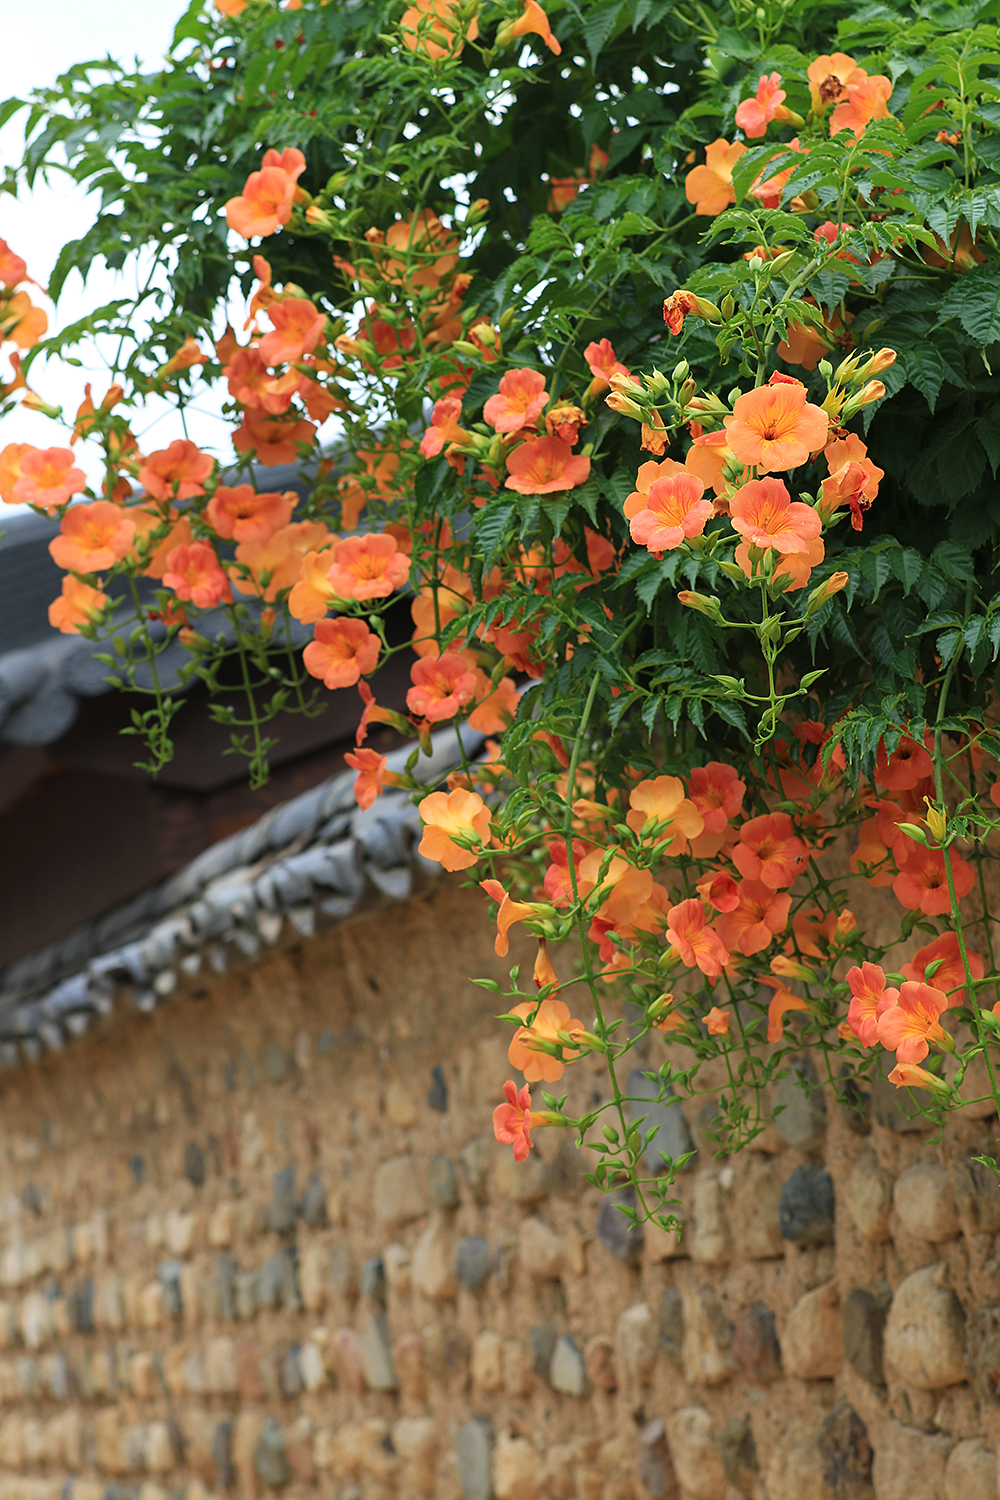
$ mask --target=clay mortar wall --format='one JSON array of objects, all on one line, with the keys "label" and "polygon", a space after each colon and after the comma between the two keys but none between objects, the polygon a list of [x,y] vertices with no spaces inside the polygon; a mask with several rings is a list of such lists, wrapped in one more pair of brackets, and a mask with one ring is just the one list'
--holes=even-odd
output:
[{"label": "clay mortar wall", "polygon": [[[265,1500],[269,1496],[405,1500],[995,1500],[1000,1415],[1000,1193],[972,1156],[994,1141],[997,1119],[973,1107],[950,1119],[941,1144],[878,1089],[860,1114],[783,1085],[784,1110],[752,1148],[720,1161],[706,1137],[712,1106],[664,1112],[662,1139],[701,1148],[678,1184],[685,1225],[680,1243],[650,1226],[640,1237],[583,1178],[572,1141],[537,1130],[538,1149],[522,1168],[492,1139],[490,1111],[510,1070],[494,998],[469,984],[468,975],[500,972],[478,894],[444,882],[431,897],[386,909],[228,975],[201,977],[151,1016],[121,1011],[65,1051],[0,1076],[0,1500]],[[587,1107],[607,1091],[598,1063],[586,1060],[566,1073],[573,1106]]]}]

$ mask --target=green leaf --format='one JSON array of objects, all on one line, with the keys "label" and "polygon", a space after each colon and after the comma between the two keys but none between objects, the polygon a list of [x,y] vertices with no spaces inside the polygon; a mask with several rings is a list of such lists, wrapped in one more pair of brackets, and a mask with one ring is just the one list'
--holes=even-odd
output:
[{"label": "green leaf", "polygon": [[611,36],[622,8],[621,0],[612,0],[612,3],[593,12],[586,21],[583,30],[583,37],[590,56],[592,67],[596,70],[597,60]]},{"label": "green leaf", "polygon": [[476,538],[483,552],[484,568],[489,569],[507,536],[511,521],[516,511],[515,503],[510,501],[493,501],[488,504],[479,515],[476,526]]},{"label": "green leaf", "polygon": [[914,585],[920,577],[923,567],[923,560],[920,554],[913,548],[901,548],[888,553],[891,568],[904,587],[904,595],[908,595]]},{"label": "green leaf", "polygon": [[712,710],[724,721],[740,731],[749,742],[750,738],[747,728],[744,710],[740,705],[727,700],[712,700]]},{"label": "green leaf", "polygon": [[975,432],[987,455],[994,478],[1000,465],[1000,401],[991,405],[984,416],[975,423]]},{"label": "green leaf", "polygon": [[986,263],[971,268],[963,273],[941,302],[940,313],[943,318],[957,317],[967,334],[981,345],[987,345],[1000,340],[1000,268]]},{"label": "green leaf", "polygon": [[760,44],[750,37],[744,35],[733,27],[721,26],[716,34],[711,44],[713,48],[730,57],[745,61],[751,61],[760,55]]}]

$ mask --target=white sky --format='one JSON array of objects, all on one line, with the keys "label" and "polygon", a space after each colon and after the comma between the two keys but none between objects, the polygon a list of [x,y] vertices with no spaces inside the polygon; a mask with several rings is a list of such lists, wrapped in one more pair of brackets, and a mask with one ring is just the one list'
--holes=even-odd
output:
[{"label": "white sky", "polygon": [[[6,72],[7,82],[0,95],[16,94],[23,98],[33,88],[52,84],[60,73],[74,64],[110,56],[130,67],[137,56],[142,66],[155,66],[168,48],[174,24],[184,10],[184,0],[49,0],[30,0],[30,4],[5,6],[3,24],[5,56],[17,59],[17,68]],[[82,234],[94,220],[97,199],[87,197],[63,173],[53,172],[47,186],[39,178],[32,193],[23,192],[19,200],[0,194],[0,235],[27,263],[29,275],[45,285],[62,244]],[[123,294],[123,286],[135,286],[135,266],[111,273],[100,263],[91,270],[86,287],[78,274],[71,272],[56,308],[33,287],[32,298],[47,309],[51,332],[78,320],[90,310]],[[46,401],[61,406],[70,421],[83,395],[83,386],[89,379],[99,400],[109,384],[108,372],[93,347],[81,346],[74,353],[84,361],[84,369],[38,360],[31,371],[31,384]],[[69,443],[67,430],[39,414],[18,409],[2,421],[0,447],[9,442],[31,442],[44,447]],[[161,404],[159,411],[148,410],[133,423],[143,451],[161,447],[182,434],[177,417]],[[211,449],[223,435],[217,411],[220,398],[195,403],[202,411],[187,409],[188,431],[192,439]],[[23,113],[0,131],[0,161],[9,165],[20,161],[23,138]],[[77,448],[83,466],[94,478],[101,472],[97,450],[87,459],[84,445]]]}]

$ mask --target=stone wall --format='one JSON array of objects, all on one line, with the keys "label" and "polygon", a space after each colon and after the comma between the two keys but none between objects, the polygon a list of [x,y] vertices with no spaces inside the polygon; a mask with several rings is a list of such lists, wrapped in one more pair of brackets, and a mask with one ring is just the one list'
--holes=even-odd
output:
[{"label": "stone wall", "polygon": [[[498,970],[479,895],[444,883],[431,898],[385,910],[187,991],[149,1016],[119,1014],[64,1051],[0,1079],[0,1500],[264,1500],[271,1494],[351,1500],[643,1500],[997,1500],[995,1447],[1000,1437],[1000,1194],[972,1157],[992,1140],[997,1122],[973,1109],[951,1119],[940,1144],[878,1090],[860,1116],[783,1085],[785,1109],[751,1151],[714,1161],[705,1135],[712,1107],[665,1114],[661,1136],[702,1148],[679,1186],[686,1226],[680,1244],[655,1228],[630,1236],[626,1219],[583,1182],[572,1142],[538,1130],[539,1149],[522,1168],[491,1139],[490,1111],[509,1072],[495,1001],[466,978]],[[601,1068],[587,1060],[566,1073],[572,1103],[585,1107],[602,1096]]]}]

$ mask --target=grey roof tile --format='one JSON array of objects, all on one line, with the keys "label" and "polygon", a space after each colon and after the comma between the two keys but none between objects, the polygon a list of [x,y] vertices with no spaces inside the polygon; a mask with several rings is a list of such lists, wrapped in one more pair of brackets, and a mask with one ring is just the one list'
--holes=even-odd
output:
[{"label": "grey roof tile", "polygon": [[[354,772],[343,773],[267,813],[257,824],[215,844],[165,882],[89,925],[10,965],[0,973],[0,1066],[41,1055],[43,1048],[61,1047],[83,1032],[89,1014],[107,1014],[123,991],[142,1012],[149,1012],[175,992],[181,975],[193,975],[206,963],[215,973],[258,956],[263,945],[278,942],[287,922],[301,937],[311,937],[320,925],[344,920],[366,899],[400,901],[411,895],[415,873],[437,875],[440,868],[415,852],[420,819],[406,792],[390,790],[369,811],[359,811],[353,800]],[[449,729],[434,736],[432,757],[419,757],[417,774],[427,785],[461,762],[457,736]],[[466,731],[463,737],[466,758],[477,754],[483,739]],[[390,767],[402,770],[412,750],[405,746],[390,757]]]}]

